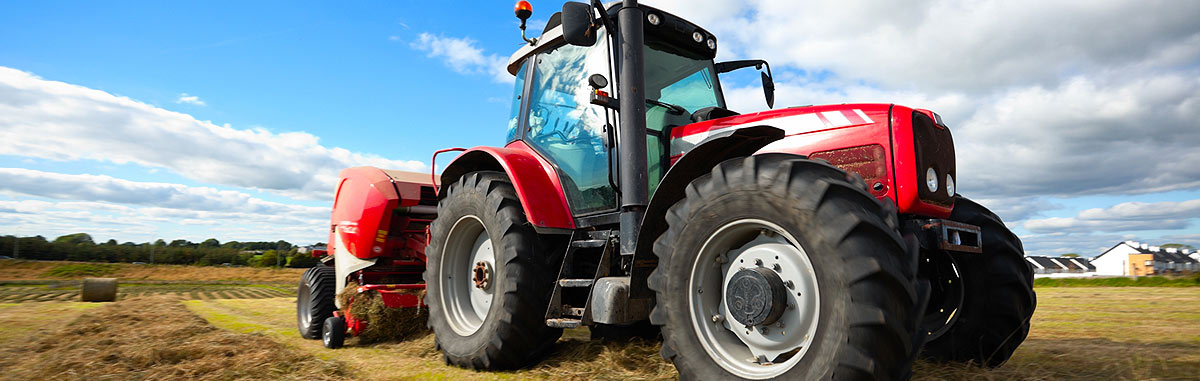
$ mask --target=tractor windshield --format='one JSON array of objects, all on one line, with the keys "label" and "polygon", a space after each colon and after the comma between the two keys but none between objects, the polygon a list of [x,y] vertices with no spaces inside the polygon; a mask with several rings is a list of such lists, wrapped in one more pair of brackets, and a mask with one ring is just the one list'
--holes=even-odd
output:
[{"label": "tractor windshield", "polygon": [[651,36],[647,36],[644,57],[647,109],[646,114],[649,190],[652,195],[670,163],[670,128],[692,123],[691,114],[706,107],[725,107],[724,100],[715,77],[711,60],[676,48]]}]

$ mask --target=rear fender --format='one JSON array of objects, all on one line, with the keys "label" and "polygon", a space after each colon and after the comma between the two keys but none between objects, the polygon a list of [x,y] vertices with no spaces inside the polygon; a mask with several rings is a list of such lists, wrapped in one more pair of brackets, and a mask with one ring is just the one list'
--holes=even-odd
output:
[{"label": "rear fender", "polygon": [[657,265],[657,258],[652,251],[653,242],[667,229],[665,215],[668,209],[684,197],[686,187],[695,179],[710,172],[719,163],[732,158],[749,156],[768,144],[784,137],[784,130],[769,126],[755,126],[720,132],[707,137],[674,162],[652,196],[643,219],[638,237],[632,272],[630,298],[634,299],[651,297],[652,293],[646,286],[646,279]]},{"label": "rear fender", "polygon": [[445,189],[470,172],[486,170],[503,172],[507,175],[517,193],[528,221],[538,228],[561,229],[574,229],[575,225],[560,181],[553,167],[523,142],[515,141],[504,148],[492,147],[475,147],[467,150],[454,159],[441,174],[441,187],[438,192],[439,198],[445,196]]}]

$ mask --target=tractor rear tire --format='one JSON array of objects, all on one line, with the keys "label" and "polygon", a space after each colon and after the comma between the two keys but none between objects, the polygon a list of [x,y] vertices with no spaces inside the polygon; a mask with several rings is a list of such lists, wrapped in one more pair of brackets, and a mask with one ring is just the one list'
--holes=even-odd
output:
[{"label": "tractor rear tire", "polygon": [[436,343],[448,364],[475,369],[514,369],[529,365],[541,358],[562,334],[562,329],[547,327],[544,314],[548,306],[554,280],[543,254],[553,249],[541,240],[528,222],[514,188],[506,175],[500,172],[482,171],[467,174],[446,188],[446,196],[440,201],[438,217],[431,225],[431,240],[427,250],[428,261],[425,274],[429,312],[429,327],[434,331]]},{"label": "tractor rear tire", "polygon": [[303,274],[298,286],[297,297],[297,323],[301,336],[307,339],[322,339],[322,325],[327,318],[332,317],[335,310],[335,298],[336,276],[334,267],[319,265],[309,269]]},{"label": "tractor rear tire", "polygon": [[[862,181],[830,165],[787,154],[764,154],[725,161],[687,186],[685,198],[671,207],[666,216],[668,230],[653,244],[660,263],[649,278],[649,287],[656,292],[657,303],[651,314],[652,323],[663,326],[662,357],[673,362],[683,380],[750,379],[866,379],[889,380],[909,377],[920,308],[914,280],[916,263],[898,232],[896,210],[869,195]],[[763,306],[761,295],[775,295],[775,290],[786,291],[786,301],[770,296],[766,304],[779,320],[750,320],[729,314],[729,310],[746,311],[744,306]],[[757,283],[768,287],[738,287],[746,270],[769,278],[777,274],[787,287],[778,287],[779,281]]]},{"label": "tractor rear tire", "polygon": [[1027,336],[1030,326],[1030,319],[1036,307],[1036,295],[1032,288],[1033,276],[1031,266],[1025,261],[1021,240],[1005,226],[999,217],[984,207],[966,198],[958,197],[949,220],[980,226],[982,236],[982,254],[951,252],[952,257],[963,283],[963,302],[952,325],[940,336],[926,343],[921,356],[937,361],[958,362],[972,362],[980,366],[995,367],[1006,362]]}]

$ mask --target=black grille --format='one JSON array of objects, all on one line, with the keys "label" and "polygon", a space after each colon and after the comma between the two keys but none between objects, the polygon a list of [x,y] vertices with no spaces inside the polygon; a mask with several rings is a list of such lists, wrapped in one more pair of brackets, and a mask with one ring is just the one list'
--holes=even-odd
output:
[{"label": "black grille", "polygon": [[[957,187],[958,178],[955,166],[955,156],[952,135],[948,128],[943,128],[936,125],[933,119],[921,112],[914,111],[912,119],[915,151],[915,160],[917,167],[918,193],[920,200],[933,204],[944,206],[952,206],[953,196],[946,192],[946,175],[950,174],[954,179]],[[930,192],[926,183],[926,170],[931,167],[935,169],[938,180],[938,189],[934,192]]]}]

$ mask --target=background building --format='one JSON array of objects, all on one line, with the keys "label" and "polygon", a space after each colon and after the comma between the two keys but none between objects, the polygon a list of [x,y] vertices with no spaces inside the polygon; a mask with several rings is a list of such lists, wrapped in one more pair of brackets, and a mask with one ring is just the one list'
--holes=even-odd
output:
[{"label": "background building", "polygon": [[1200,253],[1191,250],[1172,248],[1164,248],[1134,241],[1126,241],[1117,244],[1108,250],[1092,259],[1091,263],[1095,266],[1097,275],[1129,276],[1157,275],[1200,271]]}]

